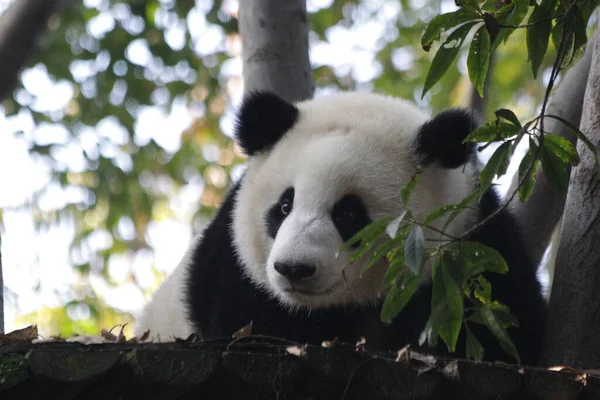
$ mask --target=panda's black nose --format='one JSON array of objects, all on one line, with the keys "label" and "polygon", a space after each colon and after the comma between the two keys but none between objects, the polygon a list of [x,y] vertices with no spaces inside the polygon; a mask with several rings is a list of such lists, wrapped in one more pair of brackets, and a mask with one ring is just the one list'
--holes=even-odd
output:
[{"label": "panda's black nose", "polygon": [[291,282],[296,282],[310,277],[314,275],[316,271],[316,267],[312,265],[306,264],[294,264],[275,262],[274,267],[276,271],[287,278]]}]

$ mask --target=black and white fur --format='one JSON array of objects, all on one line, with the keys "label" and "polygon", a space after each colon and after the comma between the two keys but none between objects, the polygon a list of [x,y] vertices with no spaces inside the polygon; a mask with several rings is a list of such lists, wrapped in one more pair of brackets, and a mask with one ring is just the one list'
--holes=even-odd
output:
[{"label": "black and white fur", "polygon": [[[474,127],[470,114],[460,110],[448,110],[430,120],[413,105],[405,101],[373,94],[336,94],[292,105],[270,93],[257,93],[247,97],[240,108],[236,130],[237,141],[249,156],[245,175],[231,189],[213,221],[195,241],[180,265],[159,289],[138,320],[137,331],[151,330],[153,336],[165,340],[197,332],[204,338],[227,337],[252,321],[252,332],[316,344],[335,338],[352,343],[364,335],[368,347],[379,350],[396,350],[408,343],[416,344],[430,314],[431,288],[430,266],[424,266],[420,287],[412,300],[390,326],[380,323],[379,312],[383,296],[380,283],[387,266],[383,261],[361,275],[361,262],[348,263],[349,251],[340,251],[342,244],[370,222],[386,216],[399,216],[403,210],[399,193],[417,169],[423,169],[408,206],[417,220],[424,218],[431,210],[444,205],[457,203],[474,190],[478,171],[474,159],[474,145],[461,143]],[[520,328],[509,330],[525,364],[537,363],[545,319],[545,301],[515,221],[507,211],[502,211],[468,238],[494,248],[502,254],[510,267],[508,275],[486,274],[493,286],[493,297],[508,305],[520,322]],[[460,214],[446,232],[457,237],[499,207],[498,195],[491,189],[473,208]],[[487,359],[511,361],[484,326],[473,325],[472,330],[485,347]],[[440,240],[440,234],[425,229],[426,239]],[[457,355],[464,355],[464,340],[461,336]]]}]

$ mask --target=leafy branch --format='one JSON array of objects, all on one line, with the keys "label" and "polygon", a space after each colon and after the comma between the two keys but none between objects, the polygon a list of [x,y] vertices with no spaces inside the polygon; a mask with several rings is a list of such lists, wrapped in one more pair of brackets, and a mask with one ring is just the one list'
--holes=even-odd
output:
[{"label": "leafy branch", "polygon": [[[468,73],[475,88],[482,95],[490,57],[494,49],[516,29],[527,28],[527,47],[534,77],[537,75],[551,38],[557,51],[539,115],[523,125],[509,109],[496,110],[496,120],[473,131],[465,140],[484,144],[479,151],[496,141],[501,143],[480,173],[477,190],[457,204],[444,206],[432,211],[421,222],[413,217],[407,202],[417,184],[416,175],[402,191],[403,214],[395,220],[369,226],[350,240],[349,244],[362,242],[350,261],[355,261],[368,254],[370,259],[362,266],[365,271],[385,257],[388,267],[381,287],[387,295],[381,310],[382,321],[391,322],[409,302],[421,281],[429,271],[422,266],[431,265],[432,293],[432,310],[422,338],[434,347],[440,337],[451,352],[455,350],[459,334],[464,327],[467,357],[480,361],[484,355],[484,350],[468,324],[484,324],[496,338],[503,349],[519,362],[519,356],[507,330],[519,325],[506,306],[493,299],[491,282],[486,279],[487,274],[504,274],[509,270],[507,264],[497,251],[480,243],[469,241],[469,237],[505,209],[518,193],[521,201],[527,201],[534,189],[536,173],[541,165],[552,187],[563,192],[567,189],[569,167],[579,163],[578,151],[568,140],[544,131],[544,118],[553,118],[564,124],[585,144],[599,162],[598,150],[578,128],[559,117],[546,114],[549,98],[560,71],[570,66],[582,53],[587,40],[585,27],[592,11],[591,1],[544,0],[531,6],[527,0],[516,0],[511,3],[493,1],[461,0],[457,11],[435,16],[423,32],[421,44],[427,52],[434,41],[441,41],[443,32],[450,31],[435,55],[423,89],[423,95],[436,84],[456,58],[471,31],[475,29],[467,60]],[[494,178],[504,175],[516,147],[527,134],[529,138],[529,149],[519,166],[518,186],[503,204],[479,222],[457,236],[448,233],[447,229],[460,213],[469,208],[492,188]],[[426,247],[424,230],[440,234],[440,242],[432,247]],[[441,229],[431,224],[443,217],[447,218]],[[530,9],[529,23],[521,25]],[[385,231],[391,239],[382,240]],[[428,237],[427,243],[436,243]]]}]

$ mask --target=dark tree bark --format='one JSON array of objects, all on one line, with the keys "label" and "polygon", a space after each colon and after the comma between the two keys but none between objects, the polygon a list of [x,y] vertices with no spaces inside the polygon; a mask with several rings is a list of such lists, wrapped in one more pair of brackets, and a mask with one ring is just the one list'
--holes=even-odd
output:
[{"label": "dark tree bark", "polygon": [[[600,203],[600,182],[597,177],[600,171],[593,156],[583,143],[579,142],[577,149],[581,157],[581,163],[572,170],[563,221],[562,232],[557,260],[544,348],[544,362],[548,365],[566,365],[588,369],[600,367]],[[588,51],[593,51],[590,72],[585,93],[580,129],[596,146],[600,146],[600,41],[596,40],[594,44],[588,47]]]},{"label": "dark tree bark", "polygon": [[73,0],[16,0],[0,17],[0,65],[0,101],[10,95],[18,79],[18,75],[33,51],[36,40],[45,29],[49,18],[53,13],[69,5]]},{"label": "dark tree bark", "polygon": [[244,82],[246,92],[257,90],[269,90],[279,95],[289,101],[299,101],[311,98],[314,90],[314,86],[308,50],[308,30],[306,4],[305,0],[242,0],[239,5],[239,27],[242,38]]},{"label": "dark tree bark", "polygon": [[[537,180],[534,191],[527,202],[521,202],[517,195],[509,207],[516,216],[523,231],[523,236],[535,265],[539,265],[550,241],[555,228],[559,222],[564,209],[566,196],[553,189],[542,171],[537,174]],[[591,39],[584,57],[564,75],[549,103],[547,113],[560,116],[576,126],[580,125],[581,116],[584,94],[591,63],[591,51],[597,41],[597,33]],[[546,131],[566,138],[574,144],[577,140],[570,129],[554,119],[546,118],[544,122]],[[514,192],[518,186],[518,173],[517,173],[508,192],[509,194]],[[551,271],[551,276],[553,271],[553,265],[550,265]]]}]

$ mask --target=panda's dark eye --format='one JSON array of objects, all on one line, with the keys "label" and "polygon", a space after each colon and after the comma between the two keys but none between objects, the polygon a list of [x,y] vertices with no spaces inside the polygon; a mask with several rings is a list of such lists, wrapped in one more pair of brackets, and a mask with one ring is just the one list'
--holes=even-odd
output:
[{"label": "panda's dark eye", "polygon": [[[341,237],[344,241],[348,240],[371,222],[362,199],[355,195],[344,195],[334,206],[331,217],[333,222]],[[358,242],[355,246],[360,244]]]},{"label": "panda's dark eye", "polygon": [[266,215],[267,234],[274,239],[282,223],[292,211],[294,202],[294,187],[288,187],[281,195],[276,203],[271,206]]},{"label": "panda's dark eye", "polygon": [[287,215],[291,212],[292,208],[292,206],[291,202],[287,199],[285,199],[281,204],[280,210],[283,215]]},{"label": "panda's dark eye", "polygon": [[353,222],[355,218],[355,214],[351,211],[347,210],[343,210],[340,214],[336,216],[339,222],[344,223],[349,223]]}]

